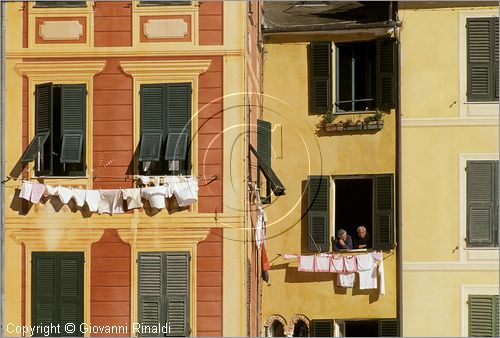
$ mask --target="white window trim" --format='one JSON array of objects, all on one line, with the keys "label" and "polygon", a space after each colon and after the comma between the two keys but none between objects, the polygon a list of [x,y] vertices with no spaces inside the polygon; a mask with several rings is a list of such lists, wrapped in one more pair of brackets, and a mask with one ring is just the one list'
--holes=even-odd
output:
[{"label": "white window trim", "polygon": [[467,248],[465,239],[467,231],[467,213],[466,190],[466,185],[467,181],[466,174],[466,167],[467,161],[474,160],[498,160],[500,155],[493,153],[479,153],[475,154],[463,153],[459,155],[459,236],[458,240],[459,246],[459,259],[461,262],[480,261],[498,261],[499,249],[498,247],[494,248]]},{"label": "white window trim", "polygon": [[460,117],[489,116],[498,116],[498,101],[486,102],[467,102],[467,45],[466,41],[467,37],[466,30],[466,24],[467,18],[494,17],[498,17],[498,9],[483,9],[479,10],[461,10],[459,14],[459,48],[458,52],[459,56],[459,111]]},{"label": "white window trim", "polygon": [[468,305],[467,303],[469,295],[498,295],[499,293],[498,289],[498,285],[461,285],[461,300],[460,304],[461,312],[461,337],[468,337]]}]

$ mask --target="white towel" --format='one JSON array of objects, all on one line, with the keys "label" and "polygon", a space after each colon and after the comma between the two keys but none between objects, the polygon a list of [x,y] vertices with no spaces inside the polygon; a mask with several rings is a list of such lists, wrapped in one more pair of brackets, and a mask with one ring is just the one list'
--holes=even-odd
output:
[{"label": "white towel", "polygon": [[164,186],[160,186],[156,187],[151,187],[143,188],[141,191],[141,196],[149,201],[150,207],[158,209],[162,209],[166,207],[165,202],[166,190],[168,189]]},{"label": "white towel", "polygon": [[117,189],[106,189],[101,191],[101,197],[99,203],[98,210],[97,210],[99,214],[106,213],[113,214],[124,213],[122,204],[121,191]]},{"label": "white towel", "polygon": [[141,192],[139,188],[133,188],[131,189],[122,189],[122,193],[123,199],[127,201],[127,207],[129,210],[131,209],[144,207],[141,198]]},{"label": "white towel", "polygon": [[385,286],[384,273],[384,269],[383,260],[379,261],[378,272],[380,280],[379,292],[381,295],[385,295]]},{"label": "white towel", "polygon": [[99,204],[101,197],[100,190],[87,190],[85,196],[85,202],[87,203],[88,207],[91,212],[95,212],[98,211]]},{"label": "white towel", "polygon": [[375,265],[375,262],[372,255],[370,254],[364,254],[362,255],[358,255],[357,257],[357,261],[358,271],[361,271],[372,270]]},{"label": "white towel", "polygon": [[377,287],[377,267],[375,266],[368,270],[358,271],[359,281],[359,288],[362,289],[376,289]]},{"label": "white towel", "polygon": [[173,183],[173,192],[177,200],[179,206],[187,206],[194,203],[198,200],[198,181],[190,180],[186,182],[181,182]]},{"label": "white towel", "polygon": [[34,203],[38,203],[45,192],[46,189],[44,184],[41,184],[37,182],[34,182],[31,194],[31,202]]},{"label": "white towel", "polygon": [[48,194],[48,195],[55,196],[57,193],[58,188],[50,185],[46,184],[46,190]]},{"label": "white towel", "polygon": [[333,256],[330,261],[330,272],[338,273],[341,272],[345,272],[344,264],[344,260],[343,257],[339,256]]},{"label": "white towel", "polygon": [[345,271],[348,272],[355,272],[357,271],[356,256],[344,256],[344,263]]},{"label": "white towel", "polygon": [[86,194],[87,190],[83,189],[73,189],[73,197],[78,207],[83,207],[85,203],[86,198]]},{"label": "white towel", "polygon": [[330,261],[331,257],[328,255],[319,255],[315,257],[314,271],[317,272],[329,272],[330,270]]},{"label": "white towel", "polygon": [[315,257],[316,256],[312,255],[307,256],[301,255],[299,257],[299,262],[298,271],[314,272],[314,261]]},{"label": "white towel", "polygon": [[354,283],[355,273],[337,273],[337,285],[341,287],[347,287],[352,288],[354,287]]},{"label": "white towel", "polygon": [[22,183],[21,190],[19,196],[19,197],[28,201],[30,201],[33,187],[33,183],[32,182],[24,181]]},{"label": "white towel", "polygon": [[138,177],[138,181],[143,185],[144,185],[148,186],[149,184],[149,178],[151,177],[142,175]]},{"label": "white towel", "polygon": [[67,204],[73,197],[73,193],[72,188],[65,187],[61,186],[58,186],[57,189],[57,193],[56,193],[59,197],[61,201],[65,204]]}]

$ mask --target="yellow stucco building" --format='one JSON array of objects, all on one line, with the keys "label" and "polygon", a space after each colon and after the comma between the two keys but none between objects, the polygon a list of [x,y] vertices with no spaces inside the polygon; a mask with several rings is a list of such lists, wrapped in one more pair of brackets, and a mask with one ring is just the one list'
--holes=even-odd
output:
[{"label": "yellow stucco building", "polygon": [[402,25],[400,37],[401,45],[402,186],[403,336],[498,336],[498,80],[498,6],[494,3],[412,3],[400,2],[398,14]]}]

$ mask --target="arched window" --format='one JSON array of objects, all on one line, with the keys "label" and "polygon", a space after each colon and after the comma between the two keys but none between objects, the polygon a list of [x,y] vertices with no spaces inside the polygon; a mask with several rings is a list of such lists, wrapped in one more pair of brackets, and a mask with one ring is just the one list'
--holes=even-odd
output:
[{"label": "arched window", "polygon": [[284,332],[284,328],[283,324],[279,321],[278,320],[274,320],[270,327],[270,336],[273,337],[283,337],[285,336]]},{"label": "arched window", "polygon": [[307,324],[303,321],[302,320],[298,320],[295,324],[294,326],[294,330],[293,337],[308,337],[309,335]]}]

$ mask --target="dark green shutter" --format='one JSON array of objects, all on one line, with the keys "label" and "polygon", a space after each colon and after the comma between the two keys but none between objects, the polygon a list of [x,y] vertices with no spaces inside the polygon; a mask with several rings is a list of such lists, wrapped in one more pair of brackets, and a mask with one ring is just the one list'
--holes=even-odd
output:
[{"label": "dark green shutter", "polygon": [[378,336],[381,337],[396,337],[400,336],[399,327],[399,323],[398,319],[383,319],[378,321]]},{"label": "dark green shutter", "polygon": [[165,160],[185,160],[187,151],[188,138],[188,134],[185,132],[179,131],[181,132],[170,131],[168,135],[165,154]]},{"label": "dark green shutter", "polygon": [[[165,270],[164,261],[162,253],[141,253],[139,256],[139,297],[139,310],[138,308],[139,321],[148,330],[158,325],[158,323],[165,323],[166,319],[166,297],[163,277]],[[158,335],[143,333],[142,336],[156,336]]]},{"label": "dark green shutter", "polygon": [[60,325],[60,335],[65,336],[69,335],[76,336],[84,336],[79,330],[75,332],[65,332],[65,324],[69,323],[73,323],[77,329],[83,321],[84,317],[83,290],[83,280],[84,273],[83,269],[84,259],[83,253],[79,252],[32,252],[32,325]]},{"label": "dark green shutter", "polygon": [[41,133],[35,134],[35,135],[33,139],[24,153],[21,159],[22,163],[34,161],[43,147],[48,138],[50,133],[48,132],[44,132],[46,133]]},{"label": "dark green shutter", "polygon": [[497,232],[498,222],[496,212],[498,204],[498,197],[495,192],[495,188],[498,183],[498,161],[467,161],[467,165],[466,169],[467,173],[467,246],[474,247],[497,246]]},{"label": "dark green shutter", "polygon": [[48,134],[46,141],[40,144],[40,149],[33,149],[32,152],[40,153],[41,157],[41,162],[39,167],[37,164],[35,171],[36,175],[52,175],[53,169],[53,158],[54,154],[53,147],[54,142],[53,137],[53,83],[46,83],[35,86],[35,134],[41,142],[40,134]]},{"label": "dark green shutter", "polygon": [[139,161],[159,161],[161,148],[166,138],[166,133],[164,130],[166,122],[165,113],[165,101],[164,86],[161,84],[143,84],[140,91],[141,97],[141,116],[140,120],[141,126],[141,142],[139,154]]},{"label": "dark green shutter", "polygon": [[36,7],[55,7],[53,8],[60,7],[86,7],[86,1],[78,1],[74,0],[76,1],[36,1],[35,6]]},{"label": "dark green shutter", "polygon": [[320,320],[311,320],[310,324],[311,322],[310,336],[315,337],[333,337],[333,320],[329,319],[322,319]]},{"label": "dark green shutter", "polygon": [[61,124],[62,144],[60,160],[61,163],[83,163],[84,153],[83,149],[85,140],[86,118],[86,84],[68,84],[66,85],[61,85]]},{"label": "dark green shutter", "polygon": [[331,42],[311,42],[310,47],[310,64],[309,68],[310,84],[310,109],[312,113],[322,113],[326,112],[332,108],[332,76],[331,57],[332,51]]},{"label": "dark green shutter", "polygon": [[166,286],[167,316],[166,321],[169,325],[170,331],[166,336],[189,336],[190,331],[189,318],[189,253],[166,253]]},{"label": "dark green shutter", "polygon": [[499,299],[498,295],[469,295],[468,300],[468,309],[469,325],[468,336],[477,337],[499,337]]},{"label": "dark green shutter", "polygon": [[392,173],[387,175],[377,175],[374,179],[374,197],[375,195],[374,204],[375,209],[374,216],[374,224],[375,222],[374,233],[375,239],[374,243],[376,249],[391,249],[393,245],[394,222],[393,221],[393,206],[394,202],[393,193],[393,177]]},{"label": "dark green shutter", "polygon": [[329,251],[330,247],[330,204],[329,200],[330,192],[330,176],[308,176],[308,249],[311,251]]},{"label": "dark green shutter", "polygon": [[[271,167],[271,160],[272,156],[271,151],[271,124],[270,122],[258,119],[257,122],[257,151],[259,155],[263,162],[266,166]],[[270,203],[271,193],[271,182],[267,180],[266,185],[266,196],[262,195],[262,203]]]},{"label": "dark green shutter", "polygon": [[388,40],[378,40],[376,43],[376,104],[378,109],[386,110],[395,108],[396,104],[397,60],[397,48],[396,41],[387,39]]},{"label": "dark green shutter", "polygon": [[191,94],[192,92],[190,83],[174,83],[166,85],[166,96],[167,118],[167,122],[166,129],[168,133],[177,133],[181,132],[188,135],[187,147],[183,161],[180,168],[182,170],[187,174],[190,167],[189,159],[191,139],[190,140],[191,132]]},{"label": "dark green shutter", "polygon": [[498,99],[498,18],[467,18],[467,100],[472,102],[477,101],[492,101]]}]

